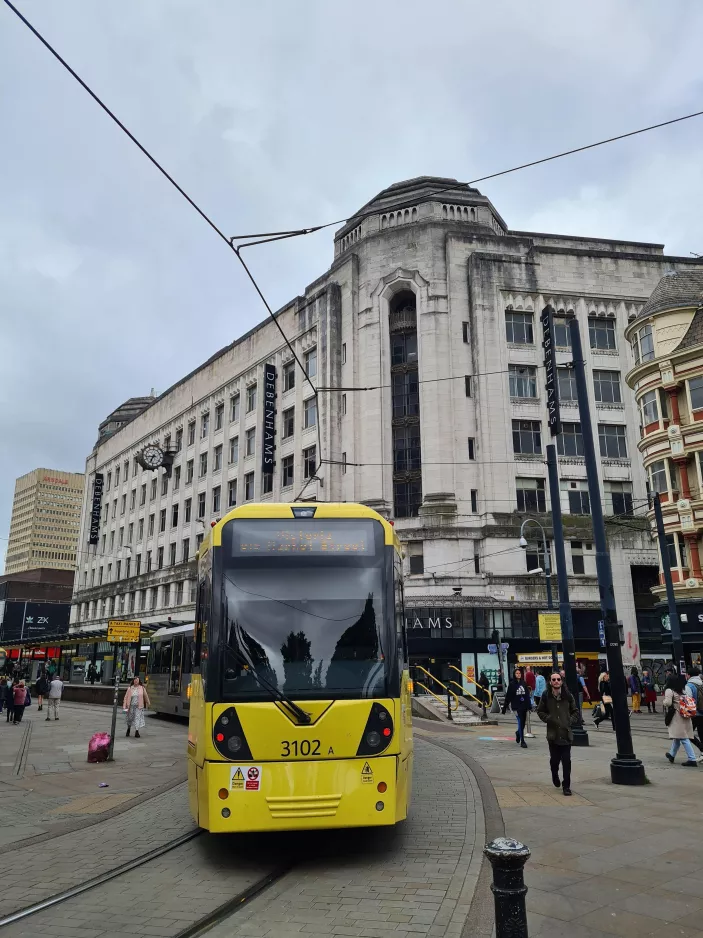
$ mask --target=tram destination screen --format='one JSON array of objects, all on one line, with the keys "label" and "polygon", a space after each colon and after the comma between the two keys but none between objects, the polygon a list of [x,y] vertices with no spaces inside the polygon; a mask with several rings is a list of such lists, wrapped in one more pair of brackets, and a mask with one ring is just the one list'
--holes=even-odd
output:
[{"label": "tram destination screen", "polygon": [[319,555],[324,556],[339,555],[375,557],[374,521],[337,520],[336,519],[307,521],[270,519],[244,520],[237,519],[233,524],[232,549],[233,556]]}]

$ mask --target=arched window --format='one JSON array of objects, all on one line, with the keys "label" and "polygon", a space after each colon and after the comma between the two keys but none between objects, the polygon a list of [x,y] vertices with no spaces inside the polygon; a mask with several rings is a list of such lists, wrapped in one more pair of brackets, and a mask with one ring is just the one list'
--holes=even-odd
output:
[{"label": "arched window", "polygon": [[416,298],[411,290],[403,290],[393,296],[389,305],[389,325],[391,358],[394,512],[396,518],[417,516],[422,499],[420,417]]}]

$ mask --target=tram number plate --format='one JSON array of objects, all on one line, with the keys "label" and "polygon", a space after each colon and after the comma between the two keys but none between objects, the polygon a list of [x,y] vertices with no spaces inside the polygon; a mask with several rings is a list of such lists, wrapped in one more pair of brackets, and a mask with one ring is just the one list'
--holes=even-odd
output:
[{"label": "tram number plate", "polygon": [[301,756],[306,757],[320,755],[321,740],[317,739],[310,740],[294,741],[285,740],[281,741],[281,758],[287,758]]}]

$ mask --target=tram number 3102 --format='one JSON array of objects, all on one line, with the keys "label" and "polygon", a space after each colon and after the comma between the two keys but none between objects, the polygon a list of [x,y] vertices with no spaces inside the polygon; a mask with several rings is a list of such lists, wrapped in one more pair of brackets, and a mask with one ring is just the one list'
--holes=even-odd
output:
[{"label": "tram number 3102", "polygon": [[282,750],[281,754],[281,758],[288,758],[292,756],[314,756],[320,754],[321,741],[317,739],[299,741],[295,740],[291,741],[285,740],[281,741]]}]

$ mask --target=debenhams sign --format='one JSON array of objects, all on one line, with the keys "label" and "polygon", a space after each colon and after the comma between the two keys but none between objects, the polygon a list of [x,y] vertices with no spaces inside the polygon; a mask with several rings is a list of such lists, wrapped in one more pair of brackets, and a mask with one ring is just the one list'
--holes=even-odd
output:
[{"label": "debenhams sign", "polygon": [[272,474],[274,470],[276,398],[276,383],[277,371],[274,365],[264,364],[264,399],[263,403],[264,413],[262,448],[262,474]]},{"label": "debenhams sign", "polygon": [[406,627],[408,630],[413,629],[452,629],[454,625],[451,615],[445,617],[439,616],[435,617],[429,616],[418,616],[411,612],[406,617]]}]

